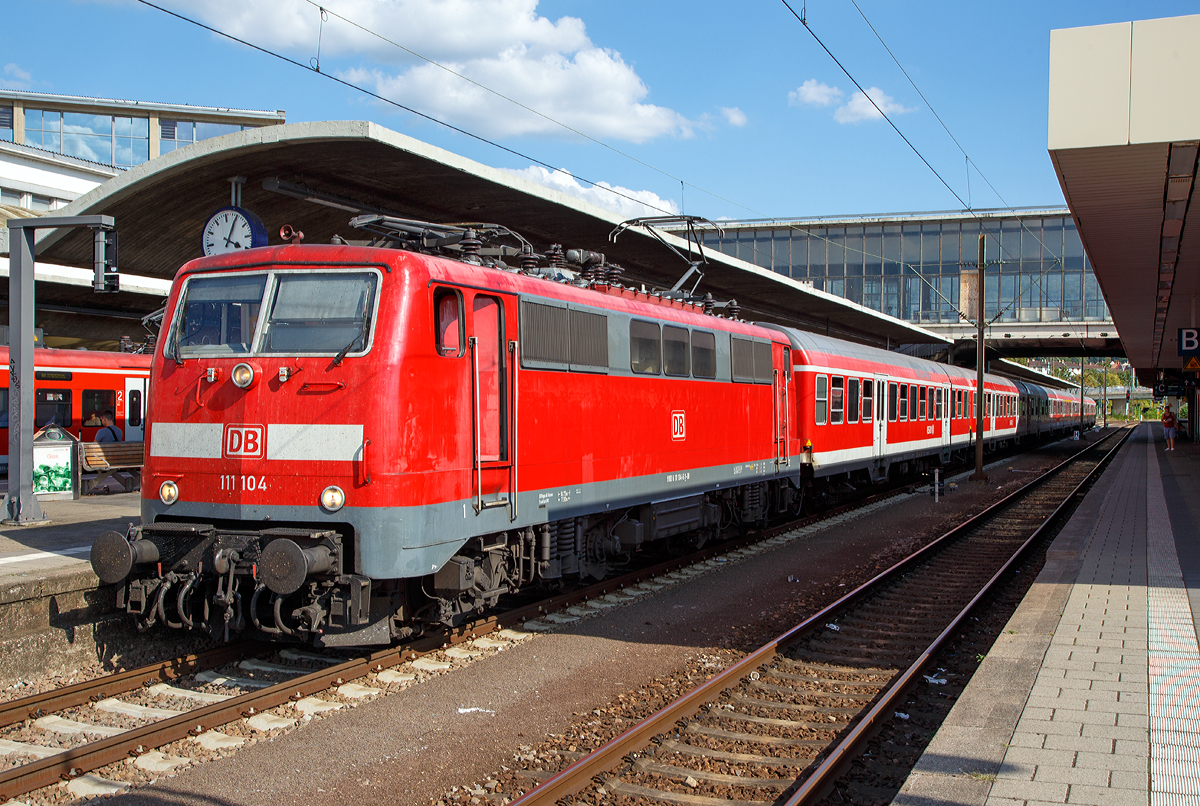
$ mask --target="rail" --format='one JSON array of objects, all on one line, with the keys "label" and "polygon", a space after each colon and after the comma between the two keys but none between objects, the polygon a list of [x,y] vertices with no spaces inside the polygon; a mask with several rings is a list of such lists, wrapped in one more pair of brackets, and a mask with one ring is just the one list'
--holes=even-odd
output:
[{"label": "rail", "polygon": [[[1100,442],[1077,452],[1039,477],[846,595],[619,736],[580,759],[512,802],[514,806],[544,806],[576,793],[618,766],[624,758],[647,747],[656,737],[671,730],[784,653],[830,625],[852,607],[867,601],[882,585],[893,583],[916,571],[972,531],[1024,499],[1096,450]],[[1131,432],[1106,436],[1120,439],[1062,499],[998,569],[918,657],[903,673],[893,674],[899,670],[859,669],[851,671],[892,674],[889,683],[870,692],[874,705],[857,719],[842,740],[831,746],[825,757],[805,779],[751,779],[694,773],[703,780],[738,781],[738,786],[775,788],[769,802],[787,796],[787,806],[812,803],[826,792],[885,716],[894,713],[898,699],[904,695],[941,646],[958,631],[971,612],[1037,540],[1045,528],[1111,458]],[[604,782],[612,793],[655,800],[656,790],[625,783],[618,778]],[[645,762],[641,768],[669,776],[679,769]],[[833,720],[839,708],[808,708]],[[701,802],[700,792],[694,796],[663,797],[678,801]],[[844,686],[868,686],[863,683],[834,680]],[[834,722],[826,727],[843,728],[850,726]],[[842,692],[842,699],[855,698]],[[796,723],[810,728],[814,723]]]}]

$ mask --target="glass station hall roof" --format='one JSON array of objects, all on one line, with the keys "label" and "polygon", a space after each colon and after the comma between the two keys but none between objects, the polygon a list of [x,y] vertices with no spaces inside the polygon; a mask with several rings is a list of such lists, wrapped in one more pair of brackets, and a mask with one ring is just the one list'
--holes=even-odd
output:
[{"label": "glass station hall roof", "polygon": [[704,246],[796,279],[831,294],[908,321],[925,324],[958,323],[959,277],[965,263],[973,267],[978,257],[978,235],[987,234],[985,305],[988,319],[999,314],[999,322],[1061,322],[1106,321],[1111,319],[1073,221],[1065,208],[1031,210],[985,210],[855,218],[720,222],[725,237],[710,228],[702,230]]}]

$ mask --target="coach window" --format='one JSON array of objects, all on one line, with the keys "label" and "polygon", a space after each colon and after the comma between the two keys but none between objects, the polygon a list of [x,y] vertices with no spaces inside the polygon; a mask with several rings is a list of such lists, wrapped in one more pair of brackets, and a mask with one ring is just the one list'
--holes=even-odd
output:
[{"label": "coach window", "polygon": [[888,422],[897,422],[897,385],[894,383],[888,383]]},{"label": "coach window", "polygon": [[917,389],[917,385],[910,385],[909,400],[909,419],[914,421],[918,419]]},{"label": "coach window", "polygon": [[659,326],[655,323],[634,320],[630,324],[630,362],[632,371],[636,373],[656,375],[660,373],[661,365]]},{"label": "coach window", "polygon": [[49,425],[68,427],[72,425],[72,393],[70,389],[36,389],[35,394],[35,408],[34,427],[39,428]]},{"label": "coach window", "polygon": [[840,377],[831,377],[831,409],[830,424],[839,424],[843,422],[844,408],[845,403],[844,394],[844,378]]},{"label": "coach window", "polygon": [[820,425],[826,424],[828,419],[828,376],[818,375],[815,378],[814,412],[815,424]]},{"label": "coach window", "polygon": [[437,351],[439,355],[450,357],[462,357],[465,341],[462,297],[457,291],[449,289],[437,289],[434,296],[434,304],[436,315],[436,329]]},{"label": "coach window", "polygon": [[900,384],[899,393],[899,421],[907,421],[909,410],[908,384]]},{"label": "coach window", "polygon": [[691,331],[691,345],[692,373],[695,378],[716,378],[716,356],[715,335],[709,332],[701,331]]},{"label": "coach window", "polygon": [[936,410],[936,419],[940,422],[943,418],[943,391],[940,387],[935,390]]},{"label": "coach window", "polygon": [[100,416],[107,409],[115,412],[116,394],[114,390],[94,390],[84,389],[82,400],[83,427],[102,427]]},{"label": "coach window", "polygon": [[128,399],[126,409],[126,417],[129,426],[138,427],[142,425],[142,394],[141,390],[133,389],[128,392]]},{"label": "coach window", "polygon": [[922,386],[918,391],[919,419],[922,420],[926,420],[927,409],[926,406],[927,402],[926,397],[926,387]]},{"label": "coach window", "polygon": [[665,374],[669,376],[690,376],[689,345],[689,334],[686,328],[664,325],[662,331],[663,357],[663,363]]},{"label": "coach window", "polygon": [[859,419],[859,411],[860,401],[859,397],[860,389],[860,380],[856,378],[848,379],[846,421],[849,423],[857,423]]},{"label": "coach window", "polygon": [[874,381],[870,379],[864,379],[862,383],[862,422],[867,423],[872,422],[874,400],[873,395]]}]

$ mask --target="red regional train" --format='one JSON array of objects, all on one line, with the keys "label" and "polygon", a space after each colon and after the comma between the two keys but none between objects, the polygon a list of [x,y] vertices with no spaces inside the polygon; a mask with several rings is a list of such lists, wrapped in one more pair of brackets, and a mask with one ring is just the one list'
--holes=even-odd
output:
[{"label": "red regional train", "polygon": [[[945,462],[971,444],[973,373],[781,327],[760,326],[713,314],[710,303],[628,288],[597,254],[548,250],[550,267],[524,248],[480,250],[481,234],[506,233],[365,216],[351,222],[376,234],[370,245],[291,245],[253,249],[191,262],[175,278],[153,362],[152,407],[142,488],[142,526],[97,538],[91,562],[103,582],[117,584],[117,605],[147,627],[205,628],[220,639],[245,632],[326,646],[379,645],[482,612],[506,593],[567,578],[598,577],[642,547],[703,543],[728,528],[799,510],[807,493],[846,479],[881,478],[902,465]],[[1079,421],[1064,395],[989,375],[984,386],[989,413],[983,438],[989,445],[1069,427]],[[507,268],[500,259],[515,253],[521,267]]]},{"label": "red regional train", "polygon": [[[100,415],[106,410],[114,410],[117,426],[122,429],[126,441],[142,441],[146,411],[145,406],[151,362],[150,356],[126,353],[38,348],[34,352],[35,374],[35,429],[48,425],[59,425],[83,441],[94,441],[101,426]],[[9,397],[9,351],[7,346],[0,346],[0,444],[3,448],[0,464],[7,468]]]}]

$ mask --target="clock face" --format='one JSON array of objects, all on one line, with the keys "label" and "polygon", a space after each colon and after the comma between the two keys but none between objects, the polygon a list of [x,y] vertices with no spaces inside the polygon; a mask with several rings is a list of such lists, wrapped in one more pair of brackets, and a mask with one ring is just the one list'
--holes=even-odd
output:
[{"label": "clock face", "polygon": [[232,207],[228,207],[218,211],[210,217],[204,229],[202,241],[203,253],[207,256],[223,254],[242,249],[265,245],[266,240],[265,233],[246,211]]}]

